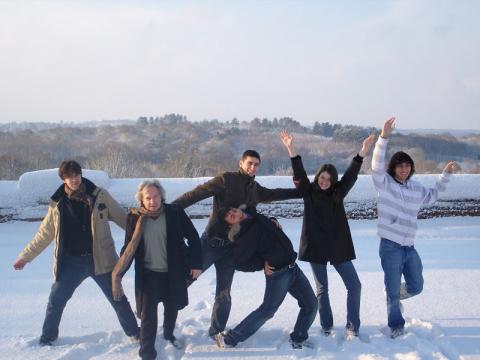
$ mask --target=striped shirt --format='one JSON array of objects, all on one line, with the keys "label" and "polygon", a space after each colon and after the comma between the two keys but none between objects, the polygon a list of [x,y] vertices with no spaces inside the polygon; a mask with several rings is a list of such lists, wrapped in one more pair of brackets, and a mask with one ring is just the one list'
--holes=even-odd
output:
[{"label": "striped shirt", "polygon": [[372,162],[372,176],[375,188],[378,192],[378,200],[377,204],[378,220],[377,233],[380,238],[384,238],[395,242],[403,246],[413,246],[417,227],[417,215],[422,205],[436,201],[440,192],[444,191],[451,174],[444,171],[440,176],[433,188],[428,188],[416,181],[409,179],[403,184],[398,182],[385,171],[385,157],[388,140],[380,136],[373,151]]}]

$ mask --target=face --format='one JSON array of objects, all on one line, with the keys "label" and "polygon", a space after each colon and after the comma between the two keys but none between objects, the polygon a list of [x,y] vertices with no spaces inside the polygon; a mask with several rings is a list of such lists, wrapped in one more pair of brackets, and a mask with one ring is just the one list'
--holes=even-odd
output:
[{"label": "face", "polygon": [[318,186],[319,186],[321,190],[327,190],[331,185],[331,178],[330,174],[326,171],[325,171],[321,173],[320,174],[318,178]]},{"label": "face", "polygon": [[410,174],[411,170],[411,164],[407,162],[406,162],[396,165],[396,166],[394,170],[395,178],[400,181],[403,182],[405,182]]},{"label": "face", "polygon": [[241,160],[240,159],[239,165],[242,170],[250,176],[253,177],[256,173],[260,165],[260,160],[257,158],[249,156],[248,156]]},{"label": "face", "polygon": [[71,174],[73,175],[69,175],[63,179],[63,183],[70,189],[74,191],[78,190],[80,186],[82,179],[81,174]]},{"label": "face", "polygon": [[244,219],[245,215],[245,213],[241,210],[237,208],[233,208],[229,210],[225,217],[225,220],[228,224],[233,225],[239,223]]},{"label": "face", "polygon": [[142,204],[144,208],[150,211],[157,211],[160,209],[162,202],[162,198],[159,191],[158,190],[155,186],[148,186],[142,190]]}]

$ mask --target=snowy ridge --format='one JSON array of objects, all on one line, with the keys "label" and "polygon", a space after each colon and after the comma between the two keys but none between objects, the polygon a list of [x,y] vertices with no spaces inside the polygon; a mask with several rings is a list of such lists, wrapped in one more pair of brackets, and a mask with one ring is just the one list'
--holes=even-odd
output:
[{"label": "snowy ridge", "polygon": [[[51,196],[61,183],[57,173],[58,169],[47,169],[23,174],[18,181],[0,181],[0,215],[8,219],[38,219],[42,217]],[[424,208],[420,214],[420,218],[425,218],[443,216],[460,216],[471,215],[480,216],[480,175],[461,174],[453,176],[445,192],[440,195],[439,201]],[[360,175],[355,185],[348,195],[345,200],[347,213],[350,218],[364,218],[371,219],[376,217],[376,194],[370,175]],[[84,175],[98,185],[107,189],[120,204],[125,207],[132,207],[136,206],[134,195],[138,185],[143,179],[136,178],[130,179],[110,179],[105,172],[93,170],[84,170]],[[166,190],[167,201],[171,201],[188,191],[210,179],[208,176],[198,178],[158,178]],[[271,204],[259,205],[259,211],[275,216],[284,217],[298,217],[303,215],[303,199],[293,199]],[[289,188],[293,187],[292,177],[288,176],[259,176],[255,179],[262,185],[269,188]],[[209,215],[212,199],[208,198],[188,208],[188,212],[191,217],[204,217]],[[415,179],[428,186],[433,186],[439,175],[415,175]]]}]

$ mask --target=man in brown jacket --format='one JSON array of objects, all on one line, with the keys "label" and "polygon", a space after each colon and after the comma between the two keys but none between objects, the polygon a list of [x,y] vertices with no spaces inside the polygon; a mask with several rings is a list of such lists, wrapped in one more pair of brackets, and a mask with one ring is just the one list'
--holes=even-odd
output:
[{"label": "man in brown jacket", "polygon": [[51,345],[58,336],[60,320],[65,306],[75,290],[86,278],[91,277],[99,286],[113,307],[123,329],[128,337],[138,338],[139,332],[137,323],[129,303],[125,296],[119,301],[113,301],[111,273],[118,259],[108,221],[111,220],[124,229],[126,225],[126,213],[106,190],[98,187],[87,179],[82,177],[82,170],[77,162],[71,160],[62,162],[59,168],[59,175],[64,184],[52,195],[47,214],[34,237],[21,253],[13,265],[16,270],[21,270],[50,244],[54,240],[53,265],[54,282],[51,289],[41,336],[39,341],[40,345]]},{"label": "man in brown jacket", "polygon": [[216,270],[216,292],[215,301],[212,311],[211,325],[208,334],[215,339],[215,335],[224,330],[228,319],[231,307],[231,299],[230,292],[234,274],[233,253],[233,243],[228,240],[227,233],[221,234],[216,233],[214,237],[208,235],[209,228],[216,223],[216,215],[219,209],[225,207],[232,207],[237,208],[244,204],[249,211],[256,211],[256,204],[301,197],[296,189],[269,189],[262,186],[255,181],[255,175],[260,165],[260,155],[255,150],[247,150],[243,154],[239,164],[239,170],[235,172],[224,172],[203,184],[177,198],[173,203],[185,208],[202,200],[213,196],[213,207],[208,224],[201,238],[202,248],[203,271],[206,271],[213,263]]}]

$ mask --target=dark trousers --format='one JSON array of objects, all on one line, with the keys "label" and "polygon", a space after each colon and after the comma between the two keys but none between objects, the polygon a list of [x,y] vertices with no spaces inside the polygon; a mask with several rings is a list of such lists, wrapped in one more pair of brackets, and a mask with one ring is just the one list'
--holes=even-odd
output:
[{"label": "dark trousers", "polygon": [[288,267],[266,276],[266,286],[263,301],[259,308],[252,312],[233,329],[229,330],[225,337],[225,343],[234,346],[239,342],[243,341],[252,335],[268,320],[273,317],[285,298],[288,292],[297,300],[300,310],[293,331],[290,335],[291,340],[297,342],[305,341],[308,337],[308,331],[316,316],[317,306],[317,300],[308,280],[296,263],[293,267]]},{"label": "dark trousers", "polygon": [[[332,264],[342,279],[347,290],[347,319],[346,328],[351,330],[358,331],[360,326],[360,308],[361,284],[356,271],[351,261],[347,261],[339,264]],[[317,295],[321,325],[324,330],[332,329],[333,325],[333,317],[329,297],[329,292],[327,270],[327,264],[310,263],[312,268],[317,290]]]},{"label": "dark trousers", "polygon": [[209,242],[208,236],[204,233],[201,238],[202,250],[202,257],[203,261],[202,268],[205,272],[213,263],[216,271],[216,289],[215,300],[212,311],[211,322],[209,330],[209,335],[214,335],[225,330],[226,324],[228,320],[231,308],[231,287],[235,270],[233,263],[233,245],[228,243],[224,246],[212,246]]},{"label": "dark trousers", "polygon": [[171,302],[169,298],[168,273],[156,272],[148,270],[144,270],[144,278],[142,292],[142,306],[140,336],[140,347],[139,354],[142,359],[155,359],[157,354],[155,347],[155,342],[157,333],[158,317],[158,303],[163,301],[164,309],[163,332],[164,338],[168,340],[174,340],[173,334],[178,313],[177,305]]},{"label": "dark trousers", "polygon": [[93,255],[81,256],[72,256],[66,255],[62,260],[62,266],[61,271],[56,281],[52,286],[47,307],[41,338],[46,341],[53,341],[58,337],[60,320],[66,304],[73,294],[75,290],[86,278],[91,277],[101,289],[108,300],[114,309],[121,325],[126,335],[131,336],[138,335],[138,327],[135,316],[125,295],[120,301],[114,301],[112,291],[111,272],[99,275],[95,275],[94,270]]}]

